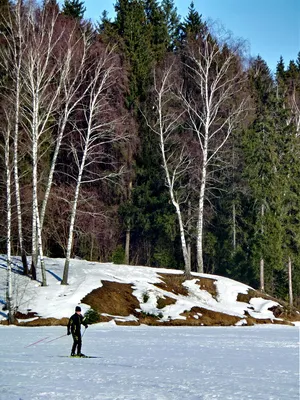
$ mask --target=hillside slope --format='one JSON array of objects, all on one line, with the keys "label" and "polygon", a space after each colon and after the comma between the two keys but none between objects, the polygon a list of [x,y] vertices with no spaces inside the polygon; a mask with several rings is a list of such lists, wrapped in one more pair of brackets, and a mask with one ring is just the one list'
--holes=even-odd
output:
[{"label": "hillside slope", "polygon": [[[84,312],[91,308],[99,313],[101,322],[112,321],[117,324],[183,325],[198,325],[202,326],[215,325],[251,325],[261,323],[289,324],[295,321],[300,321],[300,314],[296,311],[290,312],[286,306],[275,299],[258,292],[246,285],[230,279],[214,275],[194,273],[192,280],[185,280],[182,271],[139,266],[117,265],[110,263],[98,263],[72,259],[70,268],[69,285],[61,285],[64,259],[46,259],[47,279],[47,286],[43,287],[38,283],[20,274],[20,260],[16,257],[14,261],[14,274],[15,302],[17,309],[17,324],[22,325],[65,325],[69,316],[73,313],[75,305],[80,304]],[[5,305],[5,292],[6,272],[5,268],[0,268],[0,302]],[[0,316],[1,323],[7,323],[5,307]]]}]

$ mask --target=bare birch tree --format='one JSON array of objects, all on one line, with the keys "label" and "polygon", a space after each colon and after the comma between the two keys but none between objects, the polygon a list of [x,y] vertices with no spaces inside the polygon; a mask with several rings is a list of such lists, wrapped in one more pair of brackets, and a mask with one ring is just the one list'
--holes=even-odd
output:
[{"label": "bare birch tree", "polygon": [[57,136],[55,140],[54,150],[52,158],[44,196],[41,209],[41,229],[43,226],[47,205],[53,181],[57,160],[68,121],[71,115],[74,111],[85,95],[88,89],[82,90],[81,88],[84,82],[87,78],[88,69],[86,67],[86,59],[91,43],[91,35],[83,31],[78,39],[76,33],[77,26],[74,26],[70,33],[66,35],[68,39],[64,46],[64,51],[60,59],[55,58],[60,68],[59,75],[59,100],[56,105],[57,127]]},{"label": "bare birch tree", "polygon": [[46,277],[42,245],[42,234],[39,211],[38,196],[38,174],[39,148],[53,127],[51,121],[56,103],[60,90],[60,85],[54,86],[53,82],[57,82],[58,75],[57,66],[52,60],[53,50],[60,37],[55,36],[55,28],[58,15],[54,12],[48,13],[42,10],[34,9],[27,13],[28,23],[28,27],[26,39],[28,43],[28,47],[23,61],[22,70],[22,80],[24,83],[24,91],[22,105],[22,114],[24,122],[23,126],[27,132],[31,142],[32,172],[32,271],[33,279],[36,279],[36,273],[38,254],[40,257],[42,280],[42,285],[46,286]]},{"label": "bare birch tree", "polygon": [[28,267],[26,254],[24,246],[23,232],[22,211],[20,189],[19,164],[19,135],[20,113],[20,100],[22,88],[21,71],[23,55],[26,50],[26,43],[24,39],[24,30],[26,30],[26,18],[22,18],[22,13],[23,9],[21,1],[17,1],[16,5],[11,10],[8,14],[6,24],[10,28],[1,32],[5,45],[1,47],[1,59],[4,63],[4,66],[12,79],[10,86],[6,90],[6,99],[13,109],[15,113],[10,117],[14,120],[13,143],[13,164],[15,191],[17,212],[18,230],[18,237],[23,266],[23,271],[26,276],[28,273]]},{"label": "bare birch tree", "polygon": [[119,174],[119,172],[104,172],[100,175],[91,167],[98,163],[110,163],[109,156],[106,152],[106,147],[111,144],[125,139],[124,135],[115,133],[114,126],[117,122],[114,115],[109,114],[110,106],[110,98],[109,91],[111,87],[115,82],[117,68],[115,64],[115,59],[114,50],[102,49],[97,54],[93,54],[94,61],[90,60],[92,66],[89,75],[88,89],[82,103],[82,110],[84,118],[84,129],[78,125],[78,121],[74,121],[74,131],[78,133],[79,139],[75,142],[71,142],[71,151],[78,171],[76,177],[76,186],[71,210],[69,230],[65,264],[63,274],[62,284],[68,284],[68,279],[69,269],[74,237],[74,230],[78,204],[79,195],[82,184],[95,182],[102,179],[111,179]]},{"label": "bare birch tree", "polygon": [[185,192],[182,178],[188,173],[191,163],[191,158],[187,153],[187,148],[184,143],[184,141],[176,140],[176,131],[180,124],[183,113],[178,110],[178,108],[174,107],[174,103],[178,103],[178,99],[175,93],[174,80],[174,66],[172,65],[163,71],[160,78],[155,73],[154,86],[154,103],[155,117],[153,125],[147,121],[148,126],[159,136],[160,149],[162,160],[162,167],[164,171],[166,184],[169,191],[171,201],[175,209],[178,220],[183,258],[184,260],[184,268],[186,277],[190,279],[191,273],[191,265],[190,254],[188,250],[186,235],[186,225],[184,221],[182,209],[182,203],[188,204],[188,196]]},{"label": "bare birch tree", "polygon": [[230,48],[224,43],[216,40],[209,34],[186,47],[186,55],[185,67],[190,77],[193,86],[182,92],[182,100],[188,114],[188,121],[189,127],[194,133],[197,139],[202,161],[201,165],[198,202],[197,243],[197,264],[198,272],[203,272],[203,245],[204,211],[208,174],[220,153],[230,135],[237,125],[244,109],[245,101],[241,98],[239,102],[234,100],[241,89],[241,83],[243,79],[242,69],[238,64],[240,48],[237,46]]},{"label": "bare birch tree", "polygon": [[[23,125],[31,142],[32,172],[32,200],[33,205],[32,214],[32,276],[35,280],[38,255],[40,256],[42,279],[42,285],[46,285],[46,277],[43,254],[42,233],[47,204],[52,185],[56,163],[66,124],[70,114],[80,99],[75,99],[81,80],[84,76],[82,69],[85,56],[85,45],[81,54],[82,60],[79,64],[75,62],[75,52],[77,57],[79,41],[75,36],[75,27],[71,28],[71,32],[66,32],[66,26],[58,23],[59,14],[55,8],[46,8],[42,10],[37,8],[26,14],[28,19],[27,39],[28,45],[26,53],[23,58],[21,79],[24,83],[22,103],[22,109]],[[47,141],[51,143],[51,133],[56,125],[58,133],[55,140],[54,149],[42,204],[40,212],[38,200],[43,192],[39,186],[39,177],[38,170],[40,158],[43,154],[40,149]],[[73,62],[76,67],[72,69]],[[62,109],[59,104],[63,104]]]},{"label": "bare birch tree", "polygon": [[5,161],[6,183],[6,245],[7,257],[6,255],[7,265],[7,279],[6,300],[6,304],[8,312],[8,319],[9,323],[14,323],[14,315],[15,311],[13,295],[12,274],[11,246],[11,223],[12,219],[11,202],[11,176],[12,172],[11,159],[11,148],[10,144],[12,132],[11,121],[12,117],[9,112],[4,110],[4,114],[6,118],[6,128],[4,132],[4,157]]}]

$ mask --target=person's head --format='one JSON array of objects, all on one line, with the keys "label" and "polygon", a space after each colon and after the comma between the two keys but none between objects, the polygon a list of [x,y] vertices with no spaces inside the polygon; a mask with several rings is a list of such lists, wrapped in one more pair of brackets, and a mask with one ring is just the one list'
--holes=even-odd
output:
[{"label": "person's head", "polygon": [[77,306],[75,308],[75,312],[77,313],[81,313],[81,307]]}]

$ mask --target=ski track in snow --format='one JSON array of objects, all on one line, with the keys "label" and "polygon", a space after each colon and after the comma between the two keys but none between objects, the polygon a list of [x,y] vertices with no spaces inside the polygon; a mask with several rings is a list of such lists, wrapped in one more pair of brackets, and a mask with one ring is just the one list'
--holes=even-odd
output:
[{"label": "ski track in snow", "polygon": [[[44,400],[58,399],[87,400],[277,400],[299,400],[299,328],[282,326],[232,327],[122,327],[105,324],[97,324],[89,327],[83,338],[83,353],[101,357],[88,359],[61,357],[69,354],[72,342],[71,338],[66,336],[49,343],[45,343],[65,333],[66,327],[0,327],[0,379],[1,385],[0,400]],[[47,340],[26,348],[30,344],[48,336]]]}]

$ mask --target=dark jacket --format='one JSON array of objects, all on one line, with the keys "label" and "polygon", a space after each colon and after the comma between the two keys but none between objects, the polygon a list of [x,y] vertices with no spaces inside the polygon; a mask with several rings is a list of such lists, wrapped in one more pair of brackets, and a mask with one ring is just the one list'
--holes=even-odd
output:
[{"label": "dark jacket", "polygon": [[76,336],[80,336],[81,332],[81,324],[87,327],[87,325],[85,321],[85,318],[80,314],[75,313],[75,314],[70,317],[67,328],[68,332],[68,334],[71,333]]}]

